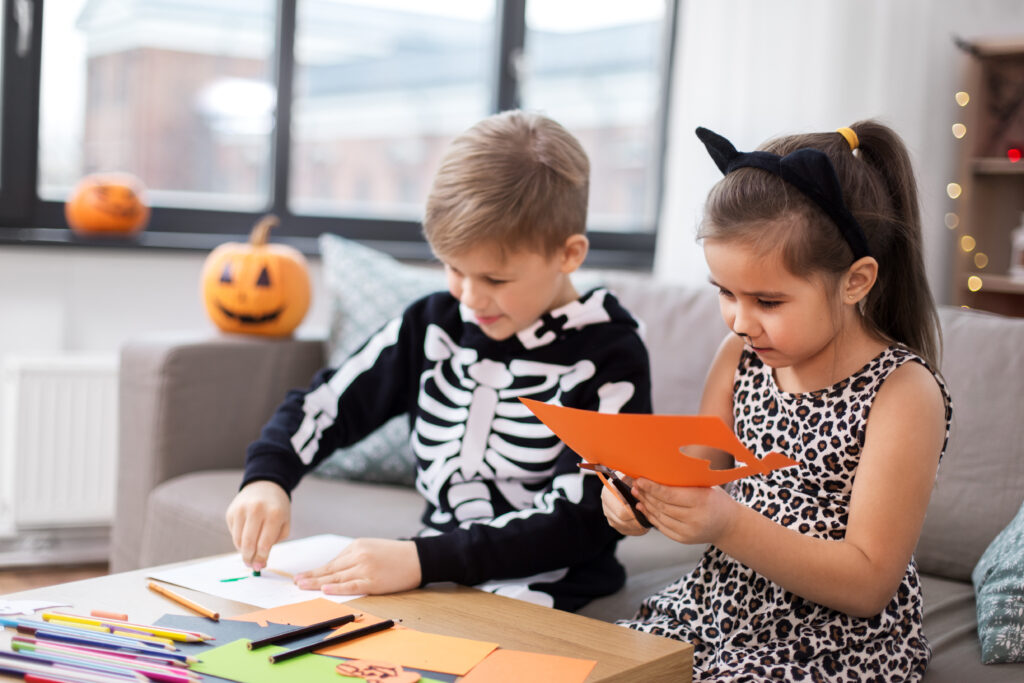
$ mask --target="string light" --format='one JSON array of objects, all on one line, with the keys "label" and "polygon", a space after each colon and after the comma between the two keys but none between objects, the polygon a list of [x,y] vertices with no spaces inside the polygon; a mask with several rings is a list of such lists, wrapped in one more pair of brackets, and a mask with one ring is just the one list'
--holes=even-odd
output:
[{"label": "string light", "polygon": [[970,252],[974,250],[976,246],[976,240],[970,235],[963,235],[960,240],[960,244],[961,248],[964,252]]},{"label": "string light", "polygon": [[953,212],[949,212],[945,214],[945,219],[944,219],[946,227],[951,230],[955,230],[960,224],[960,220],[958,214]]},{"label": "string light", "polygon": [[964,91],[960,91],[955,94],[955,100],[959,106],[964,107],[969,103],[970,97],[968,93]]},{"label": "string light", "polygon": [[1019,162],[1022,156],[1022,151],[1018,148],[1011,147],[1007,151],[1007,157],[1011,163],[1015,163]]},{"label": "string light", "polygon": [[962,187],[958,183],[952,182],[948,183],[946,188],[947,194],[951,199],[956,199],[962,194]]},{"label": "string light", "polygon": [[962,139],[966,134],[967,130],[965,125],[961,123],[955,123],[952,127],[952,133],[954,137],[958,139]]},{"label": "string light", "polygon": [[988,256],[983,252],[977,252],[974,256],[974,260],[975,266],[979,269],[983,269],[987,267],[989,260]]},{"label": "string light", "polygon": [[971,275],[973,276],[968,277],[967,284],[968,289],[972,292],[976,292],[982,289],[983,285],[982,278],[976,275]]}]

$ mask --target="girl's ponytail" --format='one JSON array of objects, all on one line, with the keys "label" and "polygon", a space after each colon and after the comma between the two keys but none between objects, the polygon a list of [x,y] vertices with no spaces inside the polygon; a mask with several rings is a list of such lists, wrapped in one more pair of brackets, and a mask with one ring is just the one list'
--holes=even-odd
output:
[{"label": "girl's ponytail", "polygon": [[[923,259],[922,230],[916,183],[907,148],[893,130],[877,122],[869,120],[851,125],[860,142],[854,164],[837,164],[840,177],[852,211],[865,228],[871,252],[879,263],[878,281],[864,301],[862,310],[865,320],[881,334],[912,349],[937,370],[940,353],[938,317],[926,277]],[[879,194],[872,179],[881,182],[884,197]],[[873,178],[865,178],[858,171],[869,170]],[[857,169],[858,161],[869,169]]]}]

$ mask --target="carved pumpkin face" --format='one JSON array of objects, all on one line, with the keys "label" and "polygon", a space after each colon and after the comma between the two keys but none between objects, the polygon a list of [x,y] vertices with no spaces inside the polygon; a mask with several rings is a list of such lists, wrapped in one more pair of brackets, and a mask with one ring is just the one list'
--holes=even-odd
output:
[{"label": "carved pumpkin face", "polygon": [[277,224],[277,217],[263,217],[252,231],[249,243],[225,243],[215,248],[208,256],[204,264],[201,280],[202,297],[208,315],[218,328],[227,332],[277,336],[287,336],[299,325],[309,308],[311,292],[307,263],[301,252],[287,245],[267,243],[267,236],[271,227]]},{"label": "carved pumpkin face", "polygon": [[65,205],[65,214],[68,224],[75,233],[86,235],[122,235],[132,234],[144,228],[149,219],[150,211],[145,199],[145,187],[139,179],[127,173],[98,173],[85,176],[73,190]]}]

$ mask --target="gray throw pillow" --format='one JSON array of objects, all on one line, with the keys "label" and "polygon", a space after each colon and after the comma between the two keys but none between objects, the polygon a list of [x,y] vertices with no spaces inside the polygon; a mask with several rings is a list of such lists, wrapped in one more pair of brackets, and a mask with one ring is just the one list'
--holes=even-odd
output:
[{"label": "gray throw pillow", "polygon": [[997,536],[987,548],[972,573],[977,603],[978,636],[981,644],[983,664],[992,664],[1024,661],[1024,505],[1014,518]]}]

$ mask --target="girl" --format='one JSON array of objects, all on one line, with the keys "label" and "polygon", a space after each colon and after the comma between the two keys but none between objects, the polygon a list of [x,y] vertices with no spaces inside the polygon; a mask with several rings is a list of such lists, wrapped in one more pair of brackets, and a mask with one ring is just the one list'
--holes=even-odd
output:
[{"label": "girl", "polygon": [[[733,333],[723,342],[708,374],[700,412],[720,416],[758,458],[776,450],[799,461],[800,465],[741,480],[725,488],[666,487],[641,478],[633,484],[640,509],[662,533],[682,544],[710,544],[695,571],[645,601],[628,627],[692,642],[696,680],[919,680],[931,655],[921,630],[922,602],[917,569],[912,557],[948,433],[952,404],[936,369],[938,345],[937,318],[924,275],[919,214],[914,178],[906,149],[893,130],[870,120],[836,132],[780,138],[756,153],[740,153],[725,139],[703,128],[696,131],[725,176],[710,192],[700,233],[713,284],[720,289],[721,314]],[[626,535],[646,532],[618,499],[606,493],[602,502],[611,525]],[[686,449],[725,468],[727,455]]]}]

